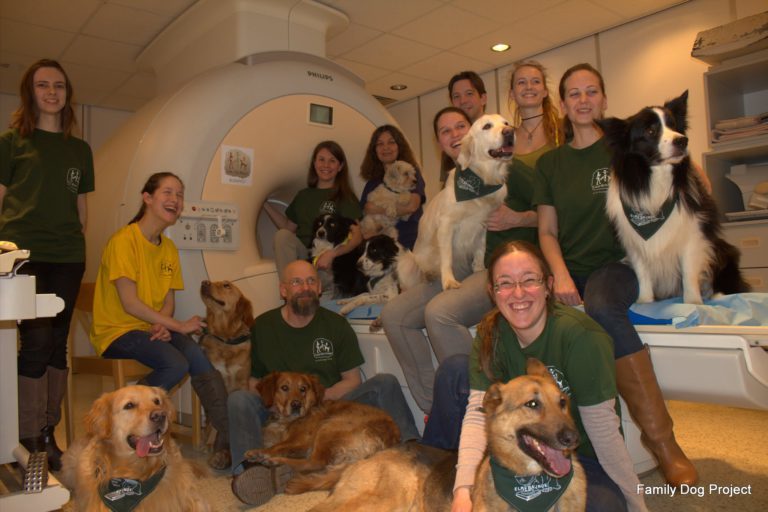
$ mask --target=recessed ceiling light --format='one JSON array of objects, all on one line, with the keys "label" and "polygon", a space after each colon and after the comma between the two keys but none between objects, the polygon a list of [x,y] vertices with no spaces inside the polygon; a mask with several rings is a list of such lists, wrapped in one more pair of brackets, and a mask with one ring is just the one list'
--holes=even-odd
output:
[{"label": "recessed ceiling light", "polygon": [[391,90],[400,91],[407,89],[407,85],[403,84],[395,84],[390,87]]},{"label": "recessed ceiling light", "polygon": [[502,52],[506,51],[510,49],[510,45],[505,43],[497,43],[491,47],[492,50],[496,52]]}]

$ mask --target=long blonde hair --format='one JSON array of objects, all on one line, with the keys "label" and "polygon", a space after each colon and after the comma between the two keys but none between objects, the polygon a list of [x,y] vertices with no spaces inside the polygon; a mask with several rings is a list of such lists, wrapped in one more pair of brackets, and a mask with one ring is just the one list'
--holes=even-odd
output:
[{"label": "long blonde hair", "polygon": [[543,114],[543,118],[542,123],[546,138],[552,144],[556,146],[560,145],[563,141],[563,130],[558,109],[552,99],[551,91],[549,89],[547,72],[543,65],[537,61],[528,59],[514,63],[510,81],[510,93],[508,99],[508,109],[513,112],[514,126],[520,126],[522,122],[522,118],[517,104],[512,98],[512,92],[514,89],[515,76],[518,70],[525,67],[533,68],[539,71],[542,77],[544,87],[548,94],[543,100],[542,104]]}]

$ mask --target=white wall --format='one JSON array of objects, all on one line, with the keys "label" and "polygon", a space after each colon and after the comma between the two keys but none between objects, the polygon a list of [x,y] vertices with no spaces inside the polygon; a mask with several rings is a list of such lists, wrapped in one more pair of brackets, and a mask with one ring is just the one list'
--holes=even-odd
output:
[{"label": "white wall", "polygon": [[[701,154],[708,149],[703,86],[703,75],[709,65],[690,56],[696,33],[766,10],[766,0],[693,0],[687,3],[549,51],[528,57],[538,60],[548,69],[550,95],[557,99],[558,80],[567,68],[579,62],[588,62],[596,66],[604,76],[608,101],[607,115],[624,117],[648,105],[658,105],[689,89],[689,134],[691,154],[696,161],[701,162]],[[389,106],[390,113],[403,126],[415,152],[421,156],[429,199],[439,189],[439,152],[433,134],[432,124],[434,113],[449,104],[446,88],[441,88],[411,100]],[[510,65],[482,74],[489,95],[488,112],[498,112],[511,119],[507,104],[511,69]],[[414,125],[417,121],[421,127],[417,131]]]}]

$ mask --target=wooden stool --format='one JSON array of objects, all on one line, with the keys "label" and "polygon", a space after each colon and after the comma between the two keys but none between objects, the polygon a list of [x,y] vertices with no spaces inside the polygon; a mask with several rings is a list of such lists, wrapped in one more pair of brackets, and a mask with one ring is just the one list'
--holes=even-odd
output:
[{"label": "wooden stool", "polygon": [[[65,423],[68,446],[74,435],[74,423],[72,411],[72,388],[71,375],[76,374],[86,374],[112,377],[114,382],[114,388],[118,389],[125,386],[128,381],[138,380],[150,373],[152,369],[133,359],[107,359],[94,355],[80,356],[74,355],[70,341],[70,380],[64,405],[66,417]],[[173,431],[178,437],[187,439],[196,448],[200,447],[202,440],[201,415],[201,406],[198,395],[192,390],[191,395],[192,424],[191,429]],[[81,286],[74,309],[84,314],[88,320],[82,324],[88,333],[93,311],[93,298],[96,284],[83,282]],[[184,380],[176,388],[180,388]]]}]

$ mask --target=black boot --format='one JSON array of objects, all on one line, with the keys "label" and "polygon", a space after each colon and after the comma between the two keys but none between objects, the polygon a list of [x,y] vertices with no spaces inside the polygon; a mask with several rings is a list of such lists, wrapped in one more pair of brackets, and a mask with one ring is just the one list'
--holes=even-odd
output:
[{"label": "black boot", "polygon": [[57,471],[62,469],[61,457],[63,453],[61,449],[58,446],[54,434],[55,426],[50,425],[43,428],[42,433],[43,433],[42,437],[44,445],[43,451],[46,451],[48,456],[48,465],[50,470]]},{"label": "black boot", "polygon": [[41,430],[45,427],[48,384],[48,377],[46,372],[42,377],[34,378],[18,375],[18,383],[19,441],[30,453],[39,452],[45,452],[45,442]]},{"label": "black boot", "polygon": [[205,411],[206,416],[217,432],[212,455],[208,458],[208,463],[212,468],[220,470],[228,468],[231,464],[231,456],[229,447],[228,428],[227,391],[222,377],[218,370],[214,370],[205,374],[193,376],[191,380],[193,388],[197,394]]}]

